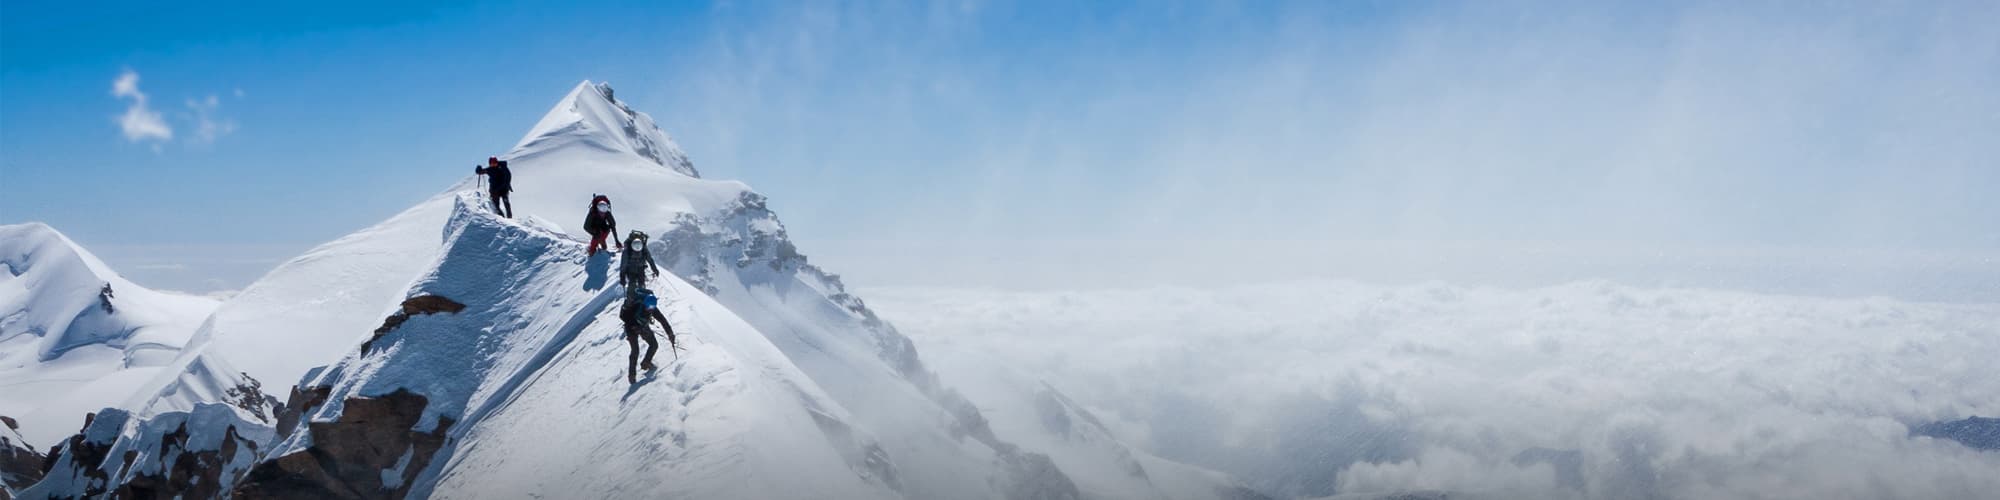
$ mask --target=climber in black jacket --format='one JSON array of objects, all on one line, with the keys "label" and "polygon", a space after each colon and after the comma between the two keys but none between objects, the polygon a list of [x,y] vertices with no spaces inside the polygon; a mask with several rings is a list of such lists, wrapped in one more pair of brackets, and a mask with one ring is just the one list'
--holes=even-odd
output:
[{"label": "climber in black jacket", "polygon": [[511,200],[509,195],[512,191],[511,186],[511,172],[506,161],[499,160],[495,157],[489,157],[488,167],[475,167],[475,174],[489,176],[489,189],[492,206],[496,213],[508,218],[512,218]]},{"label": "climber in black jacket", "polygon": [[[656,368],[652,360],[657,350],[657,338],[647,323],[653,320],[657,320],[666,334],[671,348],[678,349],[675,333],[665,317],[657,308],[657,298],[651,291],[644,288],[634,287],[628,289],[620,314],[625,331],[625,337],[630,347],[630,353],[628,357],[628,382],[637,384],[637,371],[642,369],[650,371]],[[642,363],[639,354],[639,342],[642,338],[648,346]]]},{"label": "climber in black jacket", "polygon": [[[594,196],[589,207],[584,225],[585,231],[593,237],[588,248],[588,255],[593,256],[601,249],[607,250],[611,247],[619,245],[615,237],[616,225],[616,220],[611,211],[610,201],[607,196],[600,194]],[[607,246],[607,238],[612,245]]]},{"label": "climber in black jacket", "polygon": [[626,247],[620,255],[620,272],[619,283],[623,286],[641,288],[646,284],[648,278],[646,272],[649,266],[653,277],[659,276],[659,268],[652,258],[648,244],[648,236],[643,232],[635,230],[630,233],[626,241]]}]

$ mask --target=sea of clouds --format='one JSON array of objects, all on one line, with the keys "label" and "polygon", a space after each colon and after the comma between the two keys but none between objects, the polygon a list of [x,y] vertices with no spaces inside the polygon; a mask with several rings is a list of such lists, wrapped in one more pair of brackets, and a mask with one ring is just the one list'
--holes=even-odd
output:
[{"label": "sea of clouds", "polygon": [[[1697,289],[1646,289],[1596,281],[1529,289],[1463,287],[1437,283],[1401,286],[1318,281],[1254,286],[1033,292],[904,287],[864,290],[871,305],[916,341],[927,357],[986,356],[1043,378],[1087,406],[1134,443],[1165,457],[1229,472],[1272,494],[1306,497],[1377,492],[1444,491],[1503,498],[1991,498],[2000,488],[2000,453],[1910,434],[1910,427],[1929,422],[2000,414],[2000,379],[1991,367],[2000,356],[2000,303],[1925,303],[1886,298],[1827,298]],[[952,363],[933,363],[949,384]]]}]

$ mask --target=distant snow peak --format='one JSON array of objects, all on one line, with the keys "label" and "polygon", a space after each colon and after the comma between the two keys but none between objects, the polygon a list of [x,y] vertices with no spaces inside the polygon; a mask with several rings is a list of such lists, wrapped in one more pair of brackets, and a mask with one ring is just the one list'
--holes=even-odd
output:
[{"label": "distant snow peak", "polygon": [[114,404],[175,358],[201,320],[219,304],[213,300],[154,291],[125,280],[96,257],[53,228],[39,223],[0,226],[0,381],[0,410],[23,423],[27,442],[47,446],[62,438],[72,418]]}]

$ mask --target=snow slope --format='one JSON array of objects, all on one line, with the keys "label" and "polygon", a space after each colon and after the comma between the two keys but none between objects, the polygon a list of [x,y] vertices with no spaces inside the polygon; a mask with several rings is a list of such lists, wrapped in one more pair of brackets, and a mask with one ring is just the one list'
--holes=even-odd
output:
[{"label": "snow slope", "polygon": [[[338,427],[349,400],[393,407],[413,393],[425,402],[422,419],[409,433],[446,437],[420,475],[405,469],[384,472],[382,486],[452,497],[534,490],[566,495],[579,486],[605,496],[652,495],[650,488],[681,481],[694,496],[756,497],[817,491],[821,497],[990,498],[1078,498],[1078,483],[1052,458],[999,437],[976,406],[932,376],[910,342],[844,290],[838,278],[806,263],[762,198],[740,182],[704,180],[651,118],[613,99],[610,87],[585,81],[570,92],[510,152],[517,219],[506,222],[478,212],[480,179],[472,176],[388,221],[323,246],[276,269],[217,310],[176,363],[180,372],[159,378],[128,405],[141,417],[197,408],[202,402],[229,401],[245,421],[278,422],[280,434],[289,431],[270,401],[233,401],[248,386],[271,392],[296,381],[329,390],[325,405],[311,408],[303,421]],[[656,283],[674,304],[671,318],[694,337],[682,361],[628,392],[620,378],[625,347],[605,306],[616,292],[613,257],[581,258],[583,213],[594,192],[610,196],[623,233],[637,228],[653,235],[653,254],[668,274]],[[1166,487],[1220,495],[1234,485],[1216,475],[1182,474],[1171,480],[1106,482],[1086,493],[1093,498],[1154,498]],[[468,307],[457,315],[417,315],[363,352],[355,351],[401,302],[420,292],[451,296]],[[309,433],[292,433],[266,460],[318,447]],[[593,478],[586,487],[569,477]],[[625,467],[598,467],[604,459]]]},{"label": "snow slope", "polygon": [[[197,326],[218,304],[212,299],[149,290],[125,280],[93,255],[47,225],[31,223],[0,227],[0,295],[0,413],[17,419],[28,442],[46,448],[77,430],[85,413],[120,403],[174,359]],[[112,287],[111,312],[106,311],[100,291],[107,283]]]},{"label": "snow slope", "polygon": [[[505,497],[872,498],[893,497],[894,470],[869,468],[871,441],[848,429],[843,410],[831,402],[756,331],[682,281],[666,276],[654,286],[673,300],[665,309],[685,331],[703,339],[678,356],[662,350],[659,373],[634,387],[624,380],[627,349],[616,313],[624,288],[604,283],[610,256],[586,257],[580,241],[551,230],[499,219],[470,197],[460,198],[440,260],[406,295],[442,297],[465,305],[461,312],[415,315],[364,350],[351,354],[308,385],[331,387],[329,402],[306,417],[307,421],[338,421],[346,398],[382,396],[405,389],[429,398],[417,432],[446,427],[451,437],[416,479],[415,496],[482,498]],[[298,431],[275,451],[279,456],[313,445],[307,433]]]},{"label": "snow slope", "polygon": [[331,363],[372,329],[399,294],[437,251],[438,235],[451,206],[450,196],[439,194],[375,226],[322,245],[281,265],[220,306],[189,342],[189,349],[173,362],[172,371],[154,379],[122,406],[142,417],[168,411],[188,411],[200,402],[220,402],[229,399],[228,389],[236,387],[265,387],[264,392],[282,392],[312,367]]}]

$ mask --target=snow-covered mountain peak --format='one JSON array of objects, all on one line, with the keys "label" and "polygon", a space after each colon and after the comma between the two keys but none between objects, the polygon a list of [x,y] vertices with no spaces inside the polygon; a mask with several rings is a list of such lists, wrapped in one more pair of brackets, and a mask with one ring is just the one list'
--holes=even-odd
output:
[{"label": "snow-covered mountain peak", "polygon": [[[168,374],[124,407],[147,422],[230,409],[229,424],[245,429],[277,428],[273,441],[254,437],[258,462],[227,473],[244,494],[353,489],[445,498],[534,495],[595,497],[1036,499],[1229,497],[1235,489],[1226,477],[1165,472],[1103,439],[1063,447],[1044,425],[988,421],[981,406],[938,380],[907,339],[847,291],[836,276],[808,263],[764,197],[740,182],[700,179],[681,151],[646,115],[629,109],[607,86],[586,81],[574,88],[507,154],[514,171],[513,219],[495,216],[473,175],[389,220],[321,246],[280,266],[215,311]],[[624,378],[629,352],[617,313],[617,269],[631,256],[589,252],[580,222],[595,194],[612,198],[620,237],[635,229],[651,234],[651,253],[661,272],[648,280],[685,349],[660,351],[661,370],[635,384]],[[151,443],[159,432],[136,426],[117,443]],[[1116,472],[1109,480],[1074,481],[1070,469]],[[297,382],[281,406],[264,393]],[[1143,468],[1190,480],[1177,482],[1131,471]],[[1034,411],[1005,411],[1003,418],[1042,418]],[[70,461],[73,466],[103,470],[104,461]]]},{"label": "snow-covered mountain peak", "polygon": [[568,144],[581,142],[604,152],[635,155],[652,163],[692,177],[699,177],[698,172],[677,143],[661,129],[649,115],[632,109],[617,99],[610,84],[585,80],[578,84],[529,131],[507,157],[516,158],[540,155]]},{"label": "snow-covered mountain peak", "polygon": [[0,226],[0,381],[0,412],[19,420],[30,443],[46,446],[74,428],[80,415],[117,402],[175,357],[194,329],[218,304],[212,299],[159,292],[143,288],[117,275],[109,266],[53,228],[40,223]]}]

